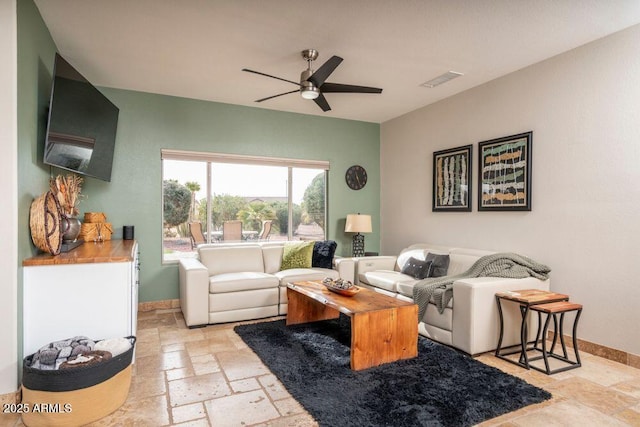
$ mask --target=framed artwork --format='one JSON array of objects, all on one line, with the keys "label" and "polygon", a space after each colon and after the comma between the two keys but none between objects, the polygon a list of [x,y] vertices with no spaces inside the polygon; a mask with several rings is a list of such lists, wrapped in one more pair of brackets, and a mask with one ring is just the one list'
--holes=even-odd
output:
[{"label": "framed artwork", "polygon": [[433,193],[432,212],[445,211],[471,211],[471,180],[472,145],[469,145],[460,147],[439,151],[433,153]]},{"label": "framed artwork", "polygon": [[532,131],[519,134],[481,142],[479,143],[478,198],[478,211],[531,211],[531,163]]}]

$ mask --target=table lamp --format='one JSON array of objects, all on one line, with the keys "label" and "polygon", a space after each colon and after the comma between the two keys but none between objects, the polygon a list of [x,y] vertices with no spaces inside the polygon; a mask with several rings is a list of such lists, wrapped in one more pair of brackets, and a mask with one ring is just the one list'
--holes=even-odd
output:
[{"label": "table lamp", "polygon": [[370,215],[363,215],[359,214],[348,214],[346,219],[345,230],[346,233],[357,233],[353,236],[352,251],[352,255],[355,257],[360,257],[364,256],[364,235],[359,233],[368,233],[372,232],[371,217]]}]

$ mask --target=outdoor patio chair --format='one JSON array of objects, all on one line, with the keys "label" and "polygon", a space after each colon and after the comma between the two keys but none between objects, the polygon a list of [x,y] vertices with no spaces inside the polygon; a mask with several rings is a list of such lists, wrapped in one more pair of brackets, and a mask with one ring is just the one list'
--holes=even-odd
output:
[{"label": "outdoor patio chair", "polygon": [[206,240],[202,231],[202,226],[200,222],[189,222],[188,225],[190,234],[191,242],[191,246],[193,250],[196,246],[200,244],[206,243]]},{"label": "outdoor patio chair", "polygon": [[259,241],[260,240],[268,240],[271,231],[272,225],[273,220],[264,220],[262,223],[262,228],[258,236]]},{"label": "outdoor patio chair", "polygon": [[223,221],[223,241],[238,241],[242,240],[242,221],[238,220],[233,220],[229,221]]}]

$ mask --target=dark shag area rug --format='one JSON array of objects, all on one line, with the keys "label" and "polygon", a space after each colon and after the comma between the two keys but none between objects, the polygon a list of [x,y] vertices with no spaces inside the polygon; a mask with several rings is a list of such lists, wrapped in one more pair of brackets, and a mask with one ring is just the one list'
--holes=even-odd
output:
[{"label": "dark shag area rug", "polygon": [[235,330],[284,385],[291,395],[323,426],[470,426],[495,417],[552,398],[549,393],[443,345],[419,336],[417,358],[399,361],[360,371],[350,370],[350,321],[345,315],[338,319],[286,327],[284,320],[236,326]]}]

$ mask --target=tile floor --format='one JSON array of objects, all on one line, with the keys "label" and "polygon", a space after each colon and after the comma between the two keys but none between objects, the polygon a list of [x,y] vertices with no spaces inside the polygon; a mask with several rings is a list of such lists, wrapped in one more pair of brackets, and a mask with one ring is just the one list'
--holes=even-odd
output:
[{"label": "tile floor", "polygon": [[[127,402],[117,411],[90,426],[107,426],[295,426],[304,427],[317,425],[312,418],[287,392],[256,356],[233,331],[234,324],[214,325],[198,329],[187,329],[180,310],[158,310],[139,313],[136,360],[130,393]],[[485,422],[481,426],[640,426],[640,370],[581,352],[583,367],[549,376],[533,370],[528,371],[487,354],[479,356],[478,360],[521,378],[552,393],[554,397],[549,401],[522,409]],[[20,419],[7,416],[0,421],[0,426],[22,426]]]}]

